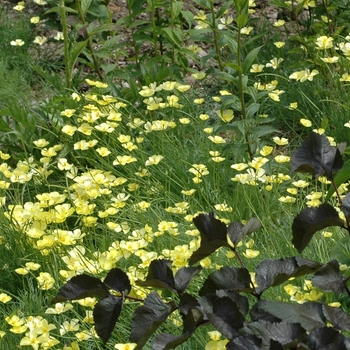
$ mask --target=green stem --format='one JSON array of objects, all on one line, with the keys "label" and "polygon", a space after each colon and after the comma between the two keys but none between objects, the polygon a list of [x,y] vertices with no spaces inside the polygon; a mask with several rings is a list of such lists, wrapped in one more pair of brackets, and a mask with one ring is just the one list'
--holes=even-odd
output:
[{"label": "green stem", "polygon": [[212,23],[211,28],[212,26],[213,35],[215,50],[219,66],[221,72],[222,71],[224,70],[224,65],[222,61],[219,45],[218,40],[218,34],[216,24],[216,19],[215,15],[214,4],[213,0],[211,0],[210,3],[211,8]]},{"label": "green stem", "polygon": [[[100,69],[98,60],[95,54],[94,49],[92,43],[92,39],[89,35],[87,45],[92,57],[95,70],[98,75],[99,79],[104,82],[104,78],[102,74]],[[82,10],[80,1],[76,1],[79,17],[83,25],[87,23],[86,22],[84,14]]]},{"label": "green stem", "polygon": [[66,75],[66,86],[69,90],[71,88],[72,78],[72,71],[69,67],[69,49],[68,30],[67,19],[66,15],[65,6],[65,0],[61,0],[60,3],[60,10],[61,22],[63,30],[64,44],[64,60]]}]

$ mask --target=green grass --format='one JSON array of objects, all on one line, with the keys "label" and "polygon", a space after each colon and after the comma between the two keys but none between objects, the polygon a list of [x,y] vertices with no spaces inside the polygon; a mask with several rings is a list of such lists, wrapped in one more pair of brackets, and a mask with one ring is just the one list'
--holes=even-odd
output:
[{"label": "green grass", "polygon": [[[306,204],[305,196],[315,190],[326,190],[307,176],[296,174],[280,183],[260,179],[254,186],[231,180],[238,172],[230,167],[235,163],[244,162],[254,172],[246,147],[241,154],[231,148],[232,144],[242,145],[245,141],[240,128],[231,129],[217,116],[217,110],[234,108],[230,105],[222,107],[222,101],[213,101],[225,89],[237,95],[241,88],[231,81],[216,79],[216,58],[196,67],[208,74],[204,81],[194,81],[189,91],[165,90],[154,93],[165,103],[170,95],[176,95],[183,107],[163,107],[150,111],[140,93],[142,85],[132,77],[143,74],[143,82],[157,77],[144,66],[137,72],[124,70],[130,87],[121,87],[121,78],[115,72],[106,77],[110,87],[98,88],[81,84],[78,90],[65,90],[63,64],[60,60],[61,47],[57,47],[57,54],[31,44],[38,32],[25,13],[9,13],[3,8],[0,12],[0,106],[0,156],[9,153],[11,159],[0,159],[0,197],[6,197],[6,203],[0,207],[0,281],[0,290],[13,298],[7,303],[0,303],[0,329],[6,332],[0,343],[2,349],[15,349],[25,335],[12,333],[4,317],[16,314],[21,317],[42,316],[58,327],[52,333],[61,343],[54,348],[58,349],[76,339],[73,332],[60,337],[59,328],[64,321],[85,316],[85,308],[75,305],[74,309],[60,315],[44,314],[59,288],[66,282],[67,270],[74,274],[88,273],[102,278],[114,265],[131,274],[134,268],[145,278],[150,260],[141,265],[144,254],[151,253],[174,260],[174,270],[185,265],[199,238],[190,217],[196,213],[215,211],[220,219],[228,221],[245,221],[255,216],[262,222],[262,228],[244,239],[243,244],[238,250],[248,270],[253,272],[261,259],[275,259],[297,255],[291,241],[291,226],[294,218]],[[255,158],[264,145],[274,146],[265,168],[267,176],[290,175],[289,163],[280,164],[273,159],[278,155],[290,155],[310,130],[300,125],[300,118],[309,119],[313,124],[311,129],[325,127],[327,135],[335,138],[336,142],[347,141],[350,130],[343,125],[348,121],[348,87],[340,84],[337,69],[329,70],[330,81],[319,75],[312,81],[296,82],[288,78],[292,72],[302,69],[298,43],[287,38],[285,49],[277,49],[272,43],[284,39],[286,35],[266,22],[258,22],[255,28],[264,31],[262,47],[255,62],[264,64],[274,57],[284,57],[279,69],[266,68],[259,74],[247,73],[246,103],[254,95],[261,106],[251,120],[259,122],[259,114],[269,114],[269,124],[281,132],[265,135],[257,139]],[[302,256],[309,259],[324,262],[330,260],[330,251],[343,234],[334,229],[332,238],[325,238],[318,232]],[[229,250],[221,248],[210,257],[210,263],[192,283],[190,289],[195,295],[208,274],[225,265],[239,266],[237,260],[226,255]],[[106,349],[113,349],[115,343],[128,342],[129,324],[136,304],[128,303]],[[275,79],[279,80],[276,89],[285,91],[279,103],[266,96],[258,99],[252,92],[255,81],[268,83]],[[200,328],[180,349],[204,349],[209,339],[207,332],[214,329],[210,326]],[[287,188],[292,188],[291,181],[305,178],[311,186],[297,192],[295,203],[280,203],[280,197],[288,195]],[[54,280],[52,288],[41,290],[36,279],[41,271],[50,273]],[[280,285],[264,293],[264,298],[272,300],[290,299]],[[65,124],[80,128],[84,122],[92,126],[90,134],[76,131],[72,137],[61,131]],[[189,171],[196,164],[204,164],[208,172],[198,184],[193,181],[194,174]],[[119,113],[111,133],[99,131],[96,126],[107,122],[110,113]],[[40,269],[22,277],[14,271],[29,262],[41,264]],[[177,125],[161,131],[144,128],[145,123],[172,121]],[[56,191],[64,197],[46,206],[37,196]],[[182,329],[168,320],[158,332],[180,334]],[[94,339],[80,343],[81,349],[103,349],[100,341]],[[120,135],[128,135],[137,149],[127,150],[119,140]],[[60,220],[57,213],[62,202],[72,209],[72,213]],[[117,157],[123,155],[135,157],[136,161],[125,165],[114,164]],[[289,138],[289,145],[277,146],[271,139],[276,136]],[[69,232],[80,229],[84,236],[67,243]],[[87,150],[77,150],[77,142],[98,141]],[[164,157],[158,164],[146,166],[149,156],[160,155]],[[232,62],[236,56],[231,52],[222,50],[224,62]],[[244,257],[247,248],[259,251],[258,257],[251,259]],[[93,72],[78,60],[77,71],[86,69],[88,76],[95,80]],[[105,146],[112,153],[104,158],[95,150]],[[224,137],[224,144],[210,142],[208,135]],[[176,224],[164,232],[158,225],[164,221]],[[21,38],[25,43],[22,47],[11,46],[10,41]],[[245,54],[258,45],[256,40],[244,46]],[[212,151],[217,151],[224,160],[220,162],[212,161]],[[44,138],[49,142],[43,147],[35,146],[32,142]],[[58,159],[66,158],[70,166],[64,169],[58,165]],[[169,79],[162,70],[163,77],[154,82],[158,87]],[[60,114],[67,109],[75,109],[73,116],[67,117]],[[136,294],[144,299],[145,293],[132,283]],[[143,201],[151,205],[142,211],[137,205]],[[289,110],[288,105],[298,101],[298,110]],[[97,112],[95,121],[87,118],[91,111]],[[206,101],[197,105],[192,100],[203,97]],[[187,202],[185,210],[176,212],[182,202]],[[182,190],[196,189],[192,195],[185,195]],[[231,208],[221,212],[217,205],[226,205]],[[115,178],[124,178],[126,183],[115,184]],[[149,176],[139,176],[143,168],[149,171]],[[55,242],[40,250],[45,240]],[[240,111],[235,110],[235,121],[241,119]],[[49,156],[42,148],[55,148]],[[201,120],[200,114],[209,114],[209,120]],[[64,263],[71,256],[74,267]],[[113,101],[108,101],[107,95],[119,96]],[[78,93],[80,101],[71,97],[72,92]],[[326,295],[323,300],[334,301],[332,295]],[[81,322],[80,331],[91,326]],[[181,118],[188,118],[189,124],[181,124]],[[213,128],[212,134],[205,133],[204,128]],[[135,117],[144,123],[135,125]],[[117,226],[127,223],[128,229]],[[107,254],[114,249],[114,258]],[[166,291],[161,297],[170,298]],[[125,257],[116,258],[121,251]],[[137,241],[143,246],[134,248]],[[302,285],[302,278],[294,283]],[[126,200],[117,200],[125,194]],[[304,35],[317,35],[311,31]],[[43,230],[35,236],[38,228]],[[136,189],[129,184],[138,184]]]}]

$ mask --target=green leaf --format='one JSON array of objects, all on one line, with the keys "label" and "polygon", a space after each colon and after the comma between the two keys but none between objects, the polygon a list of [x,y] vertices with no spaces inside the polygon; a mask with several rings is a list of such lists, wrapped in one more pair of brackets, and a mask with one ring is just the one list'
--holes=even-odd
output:
[{"label": "green leaf", "polygon": [[98,278],[83,274],[76,276],[72,277],[65,285],[60,288],[56,296],[52,301],[53,304],[56,303],[69,300],[77,300],[82,299],[88,297],[105,297],[109,295],[109,291],[105,284],[98,279]]},{"label": "green leaf", "polygon": [[125,295],[129,294],[129,293],[131,289],[131,284],[127,274],[125,272],[118,268],[112,268],[108,273],[105,279],[104,280],[104,284],[109,288],[118,291],[122,294]]},{"label": "green leaf", "polygon": [[69,53],[68,62],[68,69],[71,71],[73,71],[76,61],[78,57],[81,53],[87,44],[88,43],[88,39],[85,40],[80,42],[75,42],[74,46],[72,48]]},{"label": "green leaf", "polygon": [[246,56],[243,63],[242,70],[243,74],[247,73],[249,70],[252,64],[256,58],[262,46],[259,46],[250,51]]},{"label": "green leaf", "polygon": [[131,333],[130,337],[131,341],[137,344],[136,350],[142,349],[150,337],[168,317],[171,313],[175,310],[176,306],[174,302],[167,304],[162,301],[157,292],[151,292],[144,301],[144,305],[137,308],[134,313],[133,319],[131,325]]},{"label": "green leaf", "polygon": [[197,229],[199,230],[201,239],[200,246],[192,255],[189,260],[189,265],[192,265],[212,254],[214,252],[219,248],[223,246],[229,247],[227,240],[227,228],[225,223],[215,218],[215,213],[212,212],[208,214],[200,214],[193,219],[193,222]]},{"label": "green leaf", "polygon": [[203,268],[199,266],[197,267],[183,267],[179,269],[176,273],[175,278],[175,287],[179,294],[182,294],[185,290],[191,281],[202,269]]},{"label": "green leaf", "polygon": [[161,34],[163,34],[169,41],[177,46],[177,47],[181,47],[182,43],[183,43],[182,32],[180,29],[176,28],[173,29],[169,27],[163,27],[161,30]]},{"label": "green leaf", "polygon": [[258,103],[252,103],[248,105],[246,109],[246,114],[248,118],[253,118],[255,114],[259,111],[260,107],[260,104]]},{"label": "green leaf", "polygon": [[324,175],[330,180],[334,172],[342,168],[343,162],[340,149],[330,145],[328,138],[324,134],[320,135],[314,132],[311,132],[304,141],[294,153],[291,158],[291,172],[301,172],[312,173],[316,177]]},{"label": "green leaf", "polygon": [[108,341],[115,327],[115,325],[120,315],[123,303],[123,298],[110,295],[109,296],[100,300],[95,306],[93,312],[93,316],[95,325],[95,329],[97,334],[102,340],[105,344]]},{"label": "green leaf", "polygon": [[85,15],[92,2],[92,0],[81,0],[80,4],[82,12],[83,12]]},{"label": "green leaf", "polygon": [[[346,161],[343,166],[336,174],[334,178],[334,182],[337,188],[342,184],[346,182],[350,179],[350,159]],[[325,201],[328,201],[331,197],[335,190],[332,184],[331,184],[328,190],[326,197],[325,196]]]},{"label": "green leaf", "polygon": [[[219,45],[226,46],[227,46],[231,53],[235,55],[237,54],[238,44],[234,35],[230,32],[223,32],[219,39]],[[239,71],[241,70],[240,68]]]},{"label": "green leaf", "polygon": [[165,288],[170,290],[176,292],[174,276],[171,267],[172,263],[170,260],[161,259],[157,260],[154,260],[150,263],[147,276],[145,281],[137,281],[136,284],[140,286],[146,287]]},{"label": "green leaf", "polygon": [[305,208],[295,217],[292,226],[293,237],[292,242],[296,249],[301,253],[309,243],[315,232],[331,226],[336,226],[343,227],[344,223],[335,208],[327,203],[323,203],[318,207]]},{"label": "green leaf", "polygon": [[[90,36],[94,35],[98,33],[107,32],[105,31],[110,31],[112,32],[117,30],[120,28],[114,23],[109,23],[99,24],[98,20],[93,22],[89,24],[91,25],[88,26],[87,31]],[[97,24],[94,22],[96,22],[100,25],[95,25]]]},{"label": "green leaf", "polygon": [[261,293],[268,288],[272,286],[277,286],[283,283],[293,277],[296,277],[315,272],[323,265],[312,261],[300,258],[290,257],[292,258],[279,259],[273,260],[267,259],[260,262],[256,269],[256,282],[258,286],[255,290],[259,293]]},{"label": "green leaf", "polygon": [[267,135],[271,135],[273,133],[279,133],[280,131],[271,126],[267,125],[259,125],[261,126],[257,126],[251,130],[251,138],[252,140],[256,140],[262,137]]},{"label": "green leaf", "polygon": [[269,302],[262,306],[266,311],[288,323],[300,323],[303,328],[310,333],[314,329],[322,327],[326,325],[325,318],[322,311],[322,304],[314,302],[307,302],[303,304],[292,304],[285,302],[280,302],[277,301],[273,302]]},{"label": "green leaf", "polygon": [[237,17],[236,21],[237,25],[239,28],[240,29],[244,27],[248,21],[248,15],[246,13],[242,13]]},{"label": "green leaf", "polygon": [[244,268],[239,268],[228,266],[223,266],[220,270],[216,271],[209,275],[207,279],[204,283],[199,293],[199,295],[203,296],[207,294],[214,294],[218,290],[227,290],[239,292],[253,292],[250,275],[248,270]]},{"label": "green leaf", "polygon": [[173,8],[172,6],[172,16],[175,20],[178,17],[181,12],[183,6],[183,2],[181,1],[173,1],[172,4]]},{"label": "green leaf", "polygon": [[346,286],[348,279],[343,276],[342,275],[339,268],[339,263],[335,260],[331,260],[318,270],[313,277],[312,280],[313,285],[319,288],[324,291],[329,292],[342,293],[346,291]]},{"label": "green leaf", "polygon": [[346,236],[337,241],[334,247],[331,252],[331,257],[336,260],[343,264],[350,265],[350,239],[349,235],[346,235]]}]

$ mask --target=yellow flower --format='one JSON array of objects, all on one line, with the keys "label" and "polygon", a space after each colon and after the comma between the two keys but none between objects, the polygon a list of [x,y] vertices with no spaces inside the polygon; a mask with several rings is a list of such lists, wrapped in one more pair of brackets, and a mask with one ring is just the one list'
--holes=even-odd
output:
[{"label": "yellow flower", "polygon": [[109,156],[108,155],[112,152],[107,149],[109,148],[103,147],[96,149],[96,153],[97,152],[103,157]]},{"label": "yellow flower", "polygon": [[210,118],[208,114],[200,114],[199,118],[203,121],[204,121]]},{"label": "yellow flower", "polygon": [[300,118],[300,122],[303,126],[307,127],[311,127],[312,126],[312,122],[310,120],[302,118],[301,120]]},{"label": "yellow flower", "polygon": [[16,40],[10,42],[11,45],[14,46],[23,46],[25,42],[24,41],[20,39],[16,39]]},{"label": "yellow flower", "polygon": [[280,146],[285,145],[287,145],[289,141],[288,140],[288,139],[282,137],[282,138],[276,136],[276,137],[273,138],[273,140],[276,144]]},{"label": "yellow flower", "polygon": [[285,163],[290,161],[290,157],[289,156],[279,155],[274,158],[277,163]]},{"label": "yellow flower", "polygon": [[233,110],[229,110],[231,109],[227,110],[224,110],[222,113],[220,110],[216,112],[219,118],[220,118],[225,122],[229,122],[234,118],[234,114]]},{"label": "yellow flower", "polygon": [[60,130],[64,133],[70,136],[74,135],[74,134],[77,129],[77,127],[75,126],[70,125],[66,125]]},{"label": "yellow flower", "polygon": [[245,27],[241,28],[240,33],[244,35],[249,35],[250,33],[253,29],[253,27],[249,26],[250,27]]},{"label": "yellow flower", "polygon": [[316,39],[316,49],[319,50],[325,50],[333,47],[333,40],[335,40],[331,37],[323,36],[321,36]]},{"label": "yellow flower", "polygon": [[149,157],[145,164],[147,166],[154,165],[156,165],[163,159],[165,158],[161,155],[154,155]]},{"label": "yellow flower", "polygon": [[282,48],[285,44],[285,42],[280,42],[282,41],[278,42],[275,42],[274,45],[278,48]]},{"label": "yellow flower", "polygon": [[37,36],[33,42],[34,43],[39,44],[40,46],[44,44],[47,40],[47,38],[43,36]]},{"label": "yellow flower", "polygon": [[[64,37],[63,32],[57,31],[56,35],[53,38],[56,40],[64,40]],[[78,101],[80,100],[80,96],[78,100],[75,96],[77,95],[75,94],[74,97],[72,96],[73,98],[74,99]],[[75,93],[72,94],[73,95]]]},{"label": "yellow flower", "polygon": [[298,108],[298,103],[297,102],[294,102],[290,103],[290,104],[288,108],[290,110],[294,110]]},{"label": "yellow flower", "polygon": [[51,289],[54,285],[55,281],[53,277],[48,273],[44,272],[41,272],[37,278],[36,278],[39,284],[39,289],[43,290],[47,290]]},{"label": "yellow flower", "polygon": [[197,98],[199,99],[194,99],[193,103],[194,101],[194,103],[199,105],[204,103],[205,101],[205,99],[203,98]]},{"label": "yellow flower", "polygon": [[248,164],[242,163],[239,163],[231,165],[231,169],[232,168],[238,171],[242,171],[248,167]]},{"label": "yellow flower", "polygon": [[250,72],[253,73],[258,73],[263,71],[264,67],[264,65],[260,64],[253,64],[250,69]]},{"label": "yellow flower", "polygon": [[220,136],[209,136],[208,139],[214,143],[218,144],[222,144],[226,143],[225,139]]},{"label": "yellow flower", "polygon": [[283,203],[294,203],[296,200],[296,198],[289,196],[283,196],[278,199],[278,200]]},{"label": "yellow flower", "polygon": [[199,72],[197,73],[193,73],[192,76],[193,77],[198,80],[204,79],[206,75],[206,73],[204,72]]},{"label": "yellow flower", "polygon": [[120,344],[115,344],[115,349],[120,350],[132,350],[136,348],[137,344],[135,343],[128,343],[122,344],[118,343]]},{"label": "yellow flower", "polygon": [[321,58],[322,61],[326,63],[337,63],[339,59],[339,57],[335,56],[333,57],[331,57]]},{"label": "yellow flower", "polygon": [[284,25],[285,23],[285,21],[280,19],[279,20],[273,23],[274,28],[275,27],[279,27]]},{"label": "yellow flower", "polygon": [[274,58],[270,60],[270,62],[266,64],[266,67],[272,67],[273,69],[277,69],[280,63],[284,61],[284,59],[282,58],[278,58],[278,60],[275,56]]},{"label": "yellow flower", "polygon": [[257,257],[260,253],[259,251],[249,249],[245,249],[247,250],[242,254],[247,258],[252,259]]},{"label": "yellow flower", "polygon": [[0,302],[5,303],[6,303],[12,299],[13,298],[5,293],[0,293]]},{"label": "yellow flower", "polygon": [[40,19],[40,17],[38,16],[34,16],[36,17],[32,17],[31,16],[30,21],[32,24],[36,24],[39,23]]},{"label": "yellow flower", "polygon": [[272,150],[273,152],[273,147],[269,146],[264,146],[260,151],[259,153],[263,156],[265,157],[266,156],[270,154],[271,154]]}]

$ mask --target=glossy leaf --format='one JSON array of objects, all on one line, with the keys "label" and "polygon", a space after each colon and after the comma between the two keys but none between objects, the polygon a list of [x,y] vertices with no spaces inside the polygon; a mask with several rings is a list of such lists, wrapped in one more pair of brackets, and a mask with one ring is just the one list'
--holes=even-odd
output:
[{"label": "glossy leaf", "polygon": [[301,172],[312,173],[316,177],[324,175],[329,179],[332,177],[332,173],[342,168],[343,164],[343,161],[340,150],[336,147],[330,145],[329,141],[324,134],[320,135],[314,132],[311,132],[304,141],[294,153],[291,158],[291,168],[292,172]]},{"label": "glossy leaf", "polygon": [[96,332],[105,344],[108,341],[112,333],[116,323],[120,315],[123,303],[123,298],[110,295],[109,296],[100,300],[95,306],[93,312],[95,327]]},{"label": "glossy leaf", "polygon": [[178,270],[175,276],[175,287],[178,292],[178,293],[182,294],[185,290],[191,281],[202,269],[203,268],[199,266],[197,267],[183,267]]},{"label": "glossy leaf", "polygon": [[223,246],[229,246],[227,240],[227,228],[225,223],[215,218],[215,213],[212,213],[206,214],[200,214],[193,219],[193,223],[200,232],[201,241],[200,243],[200,247],[194,252],[189,260],[189,265],[192,265],[214,253],[217,249]]},{"label": "glossy leaf", "polygon": [[225,266],[209,275],[207,279],[204,283],[199,293],[202,296],[208,294],[215,294],[216,290],[230,290],[238,292],[243,292],[241,291],[249,292],[253,291],[251,284],[251,280],[250,275],[248,270],[243,268],[237,268],[229,266]]},{"label": "glossy leaf", "polygon": [[328,321],[332,324],[334,328],[341,331],[341,330],[346,331],[350,331],[350,318],[349,314],[343,311],[342,309],[333,307],[327,305],[323,305],[323,313]]},{"label": "glossy leaf", "polygon": [[75,300],[82,299],[88,297],[105,297],[109,295],[109,291],[105,284],[98,279],[98,278],[83,274],[83,275],[74,276],[63,286],[59,290],[56,296],[52,301],[52,303],[56,303],[69,300]]},{"label": "glossy leaf", "polygon": [[152,346],[152,350],[166,350],[173,349],[178,346],[182,344],[190,338],[196,329],[198,320],[200,320],[201,316],[197,310],[191,310],[186,316],[184,320],[183,327],[183,333],[179,336],[174,335],[170,334],[161,334],[155,337]]},{"label": "glossy leaf", "polygon": [[314,330],[310,333],[309,340],[310,349],[314,350],[325,349],[348,350],[349,343],[341,333],[332,328],[327,327],[323,327]]},{"label": "glossy leaf", "polygon": [[341,207],[344,214],[347,219],[349,219],[350,217],[350,193],[348,193],[342,200],[342,205]]},{"label": "glossy leaf", "polygon": [[213,295],[208,295],[198,299],[200,305],[204,312],[205,316],[216,329],[227,338],[231,339],[239,335],[238,331],[242,328],[245,321],[245,317],[243,315],[240,311],[236,303],[227,297],[220,297]]},{"label": "glossy leaf", "polygon": [[130,281],[126,273],[120,269],[118,268],[112,268],[108,273],[105,279],[104,280],[104,284],[110,288],[111,289],[118,291],[124,295],[126,295],[130,293],[131,287]]},{"label": "glossy leaf", "polygon": [[138,344],[135,350],[142,349],[144,345],[145,345],[149,338],[168,317],[174,310],[176,306],[173,302],[168,304],[163,302],[159,296],[157,292],[151,292],[144,301],[144,305],[137,308],[134,313],[133,319],[131,325],[131,333],[130,337],[131,341]]},{"label": "glossy leaf", "polygon": [[259,220],[255,218],[251,218],[244,226],[242,223],[238,222],[234,222],[230,223],[227,229],[228,235],[232,243],[236,246],[246,235],[251,233],[254,232],[260,228],[261,228],[261,224]]},{"label": "glossy leaf", "polygon": [[137,281],[136,284],[140,286],[146,287],[165,288],[170,290],[176,292],[175,282],[173,274],[171,267],[172,263],[170,260],[160,259],[158,260],[154,260],[150,263],[147,276],[145,281]]},{"label": "glossy leaf", "polygon": [[293,237],[292,242],[296,249],[301,253],[309,243],[315,232],[331,226],[338,226],[342,227],[344,224],[340,218],[338,213],[332,206],[327,203],[323,203],[318,207],[305,208],[296,216],[293,222],[292,227]]},{"label": "glossy leaf", "polygon": [[256,282],[258,286],[255,290],[260,293],[272,286],[277,286],[283,283],[293,277],[301,276],[307,274],[312,273],[318,270],[322,265],[322,264],[314,262],[309,260],[298,258],[291,257],[293,258],[278,259],[274,260],[266,259],[260,262],[256,269]]},{"label": "glossy leaf", "polygon": [[303,304],[291,304],[284,302],[274,302],[269,302],[262,306],[262,308],[277,317],[288,323],[300,323],[303,328],[310,333],[314,329],[325,326],[326,325],[325,318],[322,311],[322,304],[313,302],[307,302]]},{"label": "glossy leaf", "polygon": [[254,335],[249,334],[247,335],[241,336],[234,339],[226,345],[226,349],[229,350],[241,350],[245,349],[254,350],[262,350],[262,345],[261,347],[262,340]]},{"label": "glossy leaf", "polygon": [[346,284],[349,278],[346,278],[340,273],[339,264],[337,261],[333,260],[326,264],[317,271],[312,279],[313,285],[319,288],[324,291],[329,292],[342,293],[346,291]]}]

